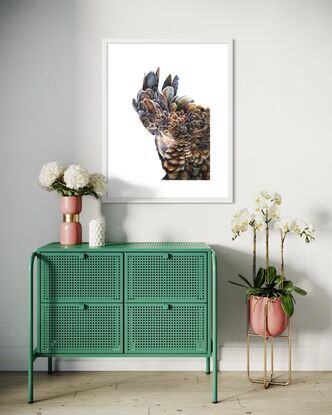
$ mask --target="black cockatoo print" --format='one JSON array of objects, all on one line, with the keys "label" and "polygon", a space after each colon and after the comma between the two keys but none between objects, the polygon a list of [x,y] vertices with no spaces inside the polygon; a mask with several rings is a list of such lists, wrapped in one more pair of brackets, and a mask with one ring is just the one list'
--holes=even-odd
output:
[{"label": "black cockatoo print", "polygon": [[186,95],[182,96],[177,96],[179,77],[168,75],[163,84],[160,92],[158,88],[159,83],[160,67],[155,72],[151,71],[144,75],[143,84],[137,95],[137,99],[133,99],[133,106],[145,128],[154,136],[156,148],[165,173],[163,180],[210,180],[210,112],[209,108],[196,104],[192,98]]}]

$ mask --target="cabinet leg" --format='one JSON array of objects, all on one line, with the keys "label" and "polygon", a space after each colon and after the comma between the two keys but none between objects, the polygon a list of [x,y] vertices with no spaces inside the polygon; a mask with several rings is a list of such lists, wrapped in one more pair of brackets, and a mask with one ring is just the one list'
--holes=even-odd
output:
[{"label": "cabinet leg", "polygon": [[[30,357],[29,355],[28,373],[28,403],[33,403],[33,359],[31,355]],[[28,354],[30,355],[30,353]]]},{"label": "cabinet leg", "polygon": [[48,374],[52,374],[52,358],[50,357],[48,357]]},{"label": "cabinet leg", "polygon": [[29,272],[29,321],[28,354],[28,403],[33,403],[33,363],[35,358],[34,354],[33,345],[33,339],[34,329],[33,320],[34,316],[33,295],[34,290],[33,283],[33,273],[34,261],[37,254],[35,251],[30,257]]},{"label": "cabinet leg", "polygon": [[[218,403],[218,372],[217,355],[217,351],[216,349],[213,353],[213,392],[212,403]],[[214,347],[215,349],[217,348],[215,347]]]},{"label": "cabinet leg", "polygon": [[206,360],[206,370],[205,372],[206,374],[210,374],[210,357],[207,357]]},{"label": "cabinet leg", "polygon": [[213,371],[213,384],[212,399],[212,403],[218,403],[218,346],[217,323],[217,259],[214,251],[212,254],[212,279],[213,283],[212,292],[212,308],[213,312],[212,319],[213,320],[212,324],[213,340],[212,349]]}]

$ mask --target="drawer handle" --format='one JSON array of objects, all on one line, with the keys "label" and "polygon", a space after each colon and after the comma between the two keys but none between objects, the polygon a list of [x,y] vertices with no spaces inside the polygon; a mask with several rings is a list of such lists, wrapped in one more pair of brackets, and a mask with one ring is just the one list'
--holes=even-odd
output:
[{"label": "drawer handle", "polygon": [[87,310],[88,307],[87,304],[79,304],[79,309],[82,310]]},{"label": "drawer handle", "polygon": [[171,309],[171,305],[169,304],[163,304],[162,306],[164,310],[170,310]]},{"label": "drawer handle", "polygon": [[166,253],[165,255],[164,253],[164,258],[166,259],[170,259],[169,260],[173,258],[173,255],[170,253]]},{"label": "drawer handle", "polygon": [[80,259],[87,259],[88,258],[88,254],[86,253],[80,253],[79,256]]}]

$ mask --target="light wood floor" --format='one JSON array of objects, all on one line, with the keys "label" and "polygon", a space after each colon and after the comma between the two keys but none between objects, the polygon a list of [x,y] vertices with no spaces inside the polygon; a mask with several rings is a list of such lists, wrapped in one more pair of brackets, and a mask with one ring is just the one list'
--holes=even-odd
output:
[{"label": "light wood floor", "polygon": [[40,372],[35,374],[35,404],[27,404],[27,373],[15,372],[1,372],[0,377],[0,415],[26,415],[30,414],[43,415],[107,415],[158,415],[162,414],[191,415],[219,414],[224,415],[284,415],[310,414],[315,415],[332,415],[332,372],[295,372],[293,383],[287,387],[273,386],[266,390],[261,385],[249,383],[244,372],[220,372],[219,397],[221,401],[217,404],[211,404],[211,375],[199,372],[56,372],[52,375]]}]

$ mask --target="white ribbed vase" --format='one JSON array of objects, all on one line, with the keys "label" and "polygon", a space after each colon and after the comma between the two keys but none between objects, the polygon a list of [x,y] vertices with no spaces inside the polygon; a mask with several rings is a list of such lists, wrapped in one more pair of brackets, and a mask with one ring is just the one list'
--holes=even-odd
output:
[{"label": "white ribbed vase", "polygon": [[105,245],[105,220],[102,218],[98,219],[90,220],[89,225],[89,246],[93,248],[101,247]]}]

